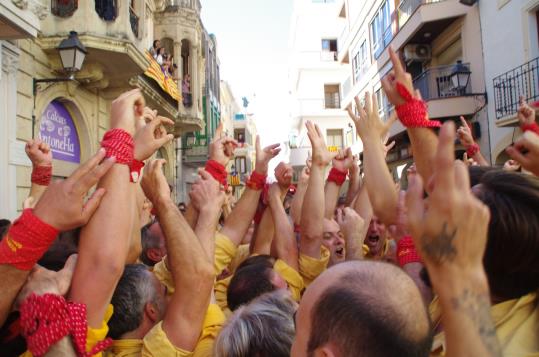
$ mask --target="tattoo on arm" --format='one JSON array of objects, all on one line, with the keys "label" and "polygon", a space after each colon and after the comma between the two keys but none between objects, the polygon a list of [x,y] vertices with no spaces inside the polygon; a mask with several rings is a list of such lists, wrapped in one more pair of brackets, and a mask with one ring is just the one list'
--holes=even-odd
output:
[{"label": "tattoo on arm", "polygon": [[444,222],[442,230],[437,237],[430,237],[427,235],[423,235],[421,238],[421,243],[423,251],[434,260],[439,264],[445,261],[453,261],[456,256],[457,251],[453,243],[457,232],[457,228],[455,228],[452,233],[448,231],[448,226],[447,222]]},{"label": "tattoo on arm", "polygon": [[494,324],[492,320],[490,306],[490,298],[487,292],[475,292],[465,288],[461,295],[451,299],[452,309],[461,311],[470,318],[476,328],[482,343],[489,352],[491,356],[502,357],[500,346],[498,341]]}]

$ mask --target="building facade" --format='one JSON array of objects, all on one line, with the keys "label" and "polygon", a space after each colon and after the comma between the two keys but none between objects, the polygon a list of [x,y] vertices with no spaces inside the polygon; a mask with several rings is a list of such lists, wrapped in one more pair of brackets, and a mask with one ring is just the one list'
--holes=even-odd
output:
[{"label": "building facade", "polygon": [[181,150],[183,154],[182,165],[182,174],[177,177],[182,179],[178,181],[178,186],[179,190],[178,201],[188,202],[188,193],[192,184],[194,183],[198,176],[197,171],[199,167],[203,167],[208,159],[209,151],[209,144],[213,138],[216,129],[221,119],[220,98],[220,74],[217,43],[215,35],[209,33],[202,27],[201,38],[202,38],[201,47],[204,62],[203,81],[201,104],[203,119],[203,129],[196,131],[192,131],[185,133],[182,137],[182,146]]},{"label": "building facade", "polygon": [[343,93],[341,85],[349,75],[348,65],[339,62],[338,55],[340,51],[338,37],[342,27],[341,21],[335,16],[328,15],[337,13],[337,3],[330,1],[302,0],[295,0],[290,33],[290,44],[292,56],[289,72],[290,91],[293,105],[291,117],[291,129],[288,143],[290,155],[290,162],[294,169],[295,181],[305,164],[310,148],[310,143],[306,134],[305,122],[309,120],[317,124],[323,132],[327,145],[333,150],[354,146],[354,152],[360,152],[355,132],[343,105]]},{"label": "building facade", "polygon": [[[380,81],[392,68],[387,49],[389,45],[397,52],[414,78],[414,84],[428,104],[431,119],[457,121],[461,115],[472,125],[473,133],[485,156],[490,159],[489,125],[486,106],[485,84],[479,6],[464,6],[457,0],[385,0],[365,1],[339,0],[336,14],[341,20],[338,61],[349,66],[347,78],[341,84],[343,108],[352,103],[355,96],[363,97],[365,92],[376,93],[382,118],[387,119],[393,109],[382,91]],[[388,154],[387,161],[397,180],[405,167],[413,161],[410,142],[404,127],[398,122],[390,130],[390,140],[396,140],[396,147]],[[459,151],[464,152],[464,147],[458,146]],[[491,1],[480,1],[487,4]]]},{"label": "building facade", "polygon": [[[534,102],[539,100],[539,0],[497,0],[495,1],[480,1],[479,4],[482,33],[486,83],[486,90],[489,98],[488,113],[490,120],[490,134],[492,163],[502,165],[508,158],[505,152],[505,148],[510,145],[521,135],[516,114],[518,109],[519,97],[523,96],[527,102]],[[500,24],[507,24],[500,32]]]},{"label": "building facade", "polygon": [[[9,32],[1,31],[3,65],[10,58],[15,58],[2,74],[2,99],[7,101],[1,106],[6,115],[0,120],[3,137],[0,164],[9,174],[0,184],[0,194],[8,199],[9,205],[2,207],[2,216],[12,218],[16,216],[29,192],[31,166],[24,152],[25,142],[33,137],[40,137],[51,145],[53,152],[53,176],[65,177],[97,151],[101,138],[108,128],[111,101],[121,93],[136,87],[141,88],[148,106],[175,121],[174,134],[178,137],[181,133],[202,128],[202,87],[199,82],[202,77],[203,57],[199,52],[201,40],[187,30],[186,18],[199,19],[200,3],[196,1],[135,0],[128,2],[106,1],[68,1],[62,2],[9,0],[2,2],[0,17],[3,26],[11,26]],[[187,69],[191,75],[192,107],[187,107],[177,94],[181,92],[175,83],[164,85],[159,76],[149,75],[153,59],[147,53],[154,39],[158,39],[179,62],[179,75],[183,77]],[[88,52],[80,70],[75,75],[75,80],[53,83],[43,83],[33,88],[33,79],[59,78],[64,75],[57,48],[59,44],[73,30],[77,30],[79,39]],[[167,159],[166,177],[174,186],[177,171],[175,145],[174,141],[161,149],[156,156]],[[186,26],[185,31],[178,29],[179,21]],[[188,50],[189,55],[184,57],[184,50]]]}]

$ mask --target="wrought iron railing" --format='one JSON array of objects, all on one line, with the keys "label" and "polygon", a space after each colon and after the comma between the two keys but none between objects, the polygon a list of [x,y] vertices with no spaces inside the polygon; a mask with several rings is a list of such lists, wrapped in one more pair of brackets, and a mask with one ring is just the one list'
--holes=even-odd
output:
[{"label": "wrought iron railing", "polygon": [[521,95],[527,102],[539,100],[539,57],[494,78],[493,80],[495,107],[496,118],[499,119],[515,114],[518,108]]},{"label": "wrought iron railing", "polygon": [[[468,81],[466,88],[456,88],[453,83],[451,75],[452,75],[456,65],[450,65],[448,66],[442,66],[430,68],[422,73],[414,79],[414,87],[419,89],[424,100],[428,100],[460,96],[466,95],[472,93],[470,81]],[[465,66],[469,68],[469,64],[462,64]]]},{"label": "wrought iron railing", "polygon": [[340,107],[340,96],[338,92],[333,92],[335,93],[326,93],[325,96],[325,108],[328,109],[339,109]]}]

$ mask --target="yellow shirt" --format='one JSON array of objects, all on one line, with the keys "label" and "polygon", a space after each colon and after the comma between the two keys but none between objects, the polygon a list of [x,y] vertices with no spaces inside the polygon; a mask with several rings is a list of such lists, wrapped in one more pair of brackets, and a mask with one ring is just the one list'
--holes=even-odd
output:
[{"label": "yellow shirt", "polygon": [[233,259],[230,263],[228,267],[230,272],[232,274],[237,270],[238,266],[250,256],[250,246],[249,244],[246,244],[238,246],[237,252]]},{"label": "yellow shirt", "polygon": [[[502,351],[504,357],[539,357],[539,303],[536,293],[531,293],[516,299],[507,301],[491,306],[491,312],[492,318],[495,326],[497,335]],[[443,332],[435,336],[435,340],[431,356],[445,356],[445,338]],[[431,304],[430,310],[431,314],[438,315],[439,307],[437,298],[435,298]],[[433,316],[433,322],[436,317],[440,316]]]},{"label": "yellow shirt", "polygon": [[231,262],[236,256],[238,251],[238,247],[225,235],[219,232],[215,232],[215,250],[214,267],[216,275],[219,275]]},{"label": "yellow shirt", "polygon": [[212,356],[213,344],[225,320],[223,313],[218,306],[214,304],[210,304],[208,308],[202,329],[201,335],[193,352],[184,350],[176,347],[171,343],[166,334],[162,328],[162,322],[160,322],[150,330],[142,340],[132,339],[115,341],[112,347],[107,353],[106,357],[129,357],[152,356],[164,356],[185,357],[189,356],[198,357],[208,357]]},{"label": "yellow shirt", "polygon": [[300,254],[299,259],[299,272],[304,282],[304,286],[307,287],[323,272],[327,269],[328,264],[330,256],[330,251],[326,247],[322,246],[319,260],[303,254]]}]

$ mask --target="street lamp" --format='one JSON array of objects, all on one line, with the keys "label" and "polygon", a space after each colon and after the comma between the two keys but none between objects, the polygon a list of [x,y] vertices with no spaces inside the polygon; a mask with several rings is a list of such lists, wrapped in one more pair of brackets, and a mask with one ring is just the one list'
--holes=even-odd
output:
[{"label": "street lamp", "polygon": [[450,76],[451,81],[453,85],[453,88],[455,88],[459,94],[464,94],[469,82],[471,72],[468,67],[459,60],[454,67]]},{"label": "street lamp", "polygon": [[57,49],[59,53],[64,73],[68,75],[67,77],[40,79],[33,78],[33,98],[34,96],[32,115],[32,138],[35,138],[35,125],[36,119],[35,115],[36,99],[38,91],[38,85],[41,83],[52,83],[69,81],[74,80],[74,73],[79,71],[82,67],[87,51],[84,46],[80,41],[75,31],[70,31],[68,38],[61,41],[61,42]]}]

